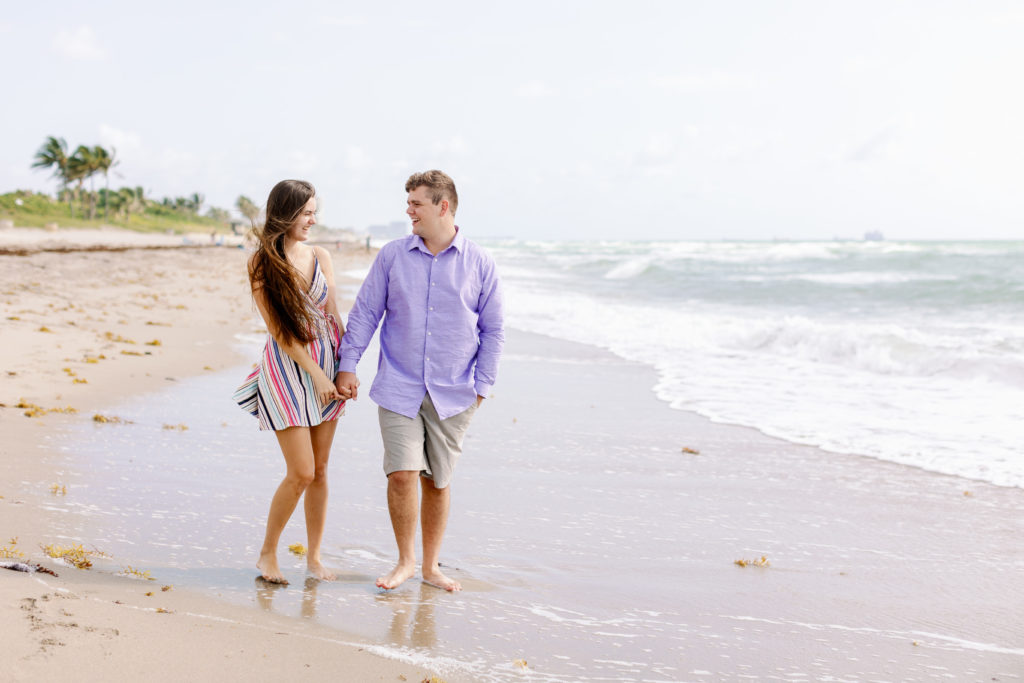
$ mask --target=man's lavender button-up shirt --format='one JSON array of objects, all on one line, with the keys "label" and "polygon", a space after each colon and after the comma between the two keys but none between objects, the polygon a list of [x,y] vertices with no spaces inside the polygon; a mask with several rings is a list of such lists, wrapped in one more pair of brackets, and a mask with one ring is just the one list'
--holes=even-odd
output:
[{"label": "man's lavender button-up shirt", "polygon": [[347,327],[339,351],[339,371],[354,372],[382,317],[378,370],[369,395],[378,405],[411,418],[416,417],[427,391],[442,420],[469,409],[479,395],[486,397],[494,383],[504,340],[502,299],[494,260],[482,249],[458,232],[450,246],[434,256],[416,234],[387,243],[379,252],[349,314]]}]

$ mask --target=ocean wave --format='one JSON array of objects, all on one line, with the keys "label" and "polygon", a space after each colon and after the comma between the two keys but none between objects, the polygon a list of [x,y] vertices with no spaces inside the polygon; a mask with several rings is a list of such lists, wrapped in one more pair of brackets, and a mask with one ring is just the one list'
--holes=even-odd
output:
[{"label": "ocean wave", "polygon": [[953,282],[959,279],[956,275],[907,272],[881,272],[853,271],[838,273],[807,273],[790,275],[786,278],[826,284],[841,285],[896,284],[923,282]]},{"label": "ocean wave", "polygon": [[806,281],[820,284],[845,286],[850,285],[897,284],[925,282],[955,282],[959,280],[959,276],[920,273],[914,272],[885,272],[855,271],[854,272],[824,273],[743,274],[726,276],[725,280],[739,282],[752,282],[765,283],[791,281]]},{"label": "ocean wave", "polygon": [[624,241],[562,242],[506,240],[487,244],[491,249],[509,254],[530,254],[552,263],[571,267],[600,260],[645,257],[663,261],[688,260],[727,263],[771,263],[813,261],[834,261],[861,257],[926,259],[930,257],[1024,257],[1024,242],[919,242],[834,240],[828,241],[778,241],[768,242],[746,241]]},{"label": "ocean wave", "polygon": [[625,358],[651,365],[660,373],[656,393],[676,408],[691,410],[715,419],[749,425],[773,435],[843,453],[855,453],[1005,485],[1024,486],[1024,461],[1018,452],[1024,429],[1016,409],[1024,398],[1024,327],[1009,321],[944,321],[922,316],[887,317],[823,311],[817,316],[791,314],[765,307],[721,306],[695,300],[666,304],[650,301],[616,300],[568,291],[543,291],[512,282],[508,288],[509,324],[514,327],[605,348]]},{"label": "ocean wave", "polygon": [[519,289],[511,293],[510,306],[518,322],[540,332],[606,347],[629,348],[631,354],[650,360],[665,355],[683,353],[760,355],[767,364],[780,359],[830,365],[882,375],[933,377],[944,374],[960,380],[1001,382],[1024,390],[1024,327],[1011,326],[941,325],[907,320],[904,325],[890,320],[873,321],[814,318],[798,315],[777,315],[736,308],[708,307],[691,302],[686,310],[673,310],[649,304],[640,305],[609,302],[584,295],[564,293],[556,295]]},{"label": "ocean wave", "polygon": [[605,273],[604,278],[613,280],[618,279],[629,279],[637,276],[645,272],[651,265],[652,260],[649,258],[637,258],[624,261]]}]

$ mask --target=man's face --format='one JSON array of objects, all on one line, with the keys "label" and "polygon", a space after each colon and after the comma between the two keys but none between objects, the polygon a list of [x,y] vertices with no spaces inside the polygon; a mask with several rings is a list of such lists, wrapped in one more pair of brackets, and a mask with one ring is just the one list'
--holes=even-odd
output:
[{"label": "man's face", "polygon": [[412,222],[412,232],[426,240],[440,232],[442,211],[447,207],[447,202],[443,200],[437,204],[433,204],[430,197],[426,186],[420,186],[408,193],[407,204],[407,212]]}]

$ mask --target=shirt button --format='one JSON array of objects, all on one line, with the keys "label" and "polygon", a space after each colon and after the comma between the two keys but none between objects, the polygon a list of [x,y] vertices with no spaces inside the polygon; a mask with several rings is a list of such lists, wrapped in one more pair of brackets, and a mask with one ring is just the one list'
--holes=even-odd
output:
[{"label": "shirt button", "polygon": [[435,286],[436,284],[436,282],[432,282],[431,285],[431,286]]},{"label": "shirt button", "polygon": [[428,337],[429,336],[432,334],[429,330],[427,333]]},{"label": "shirt button", "polygon": [[431,311],[435,310],[434,309],[434,307],[430,306],[429,309]]}]

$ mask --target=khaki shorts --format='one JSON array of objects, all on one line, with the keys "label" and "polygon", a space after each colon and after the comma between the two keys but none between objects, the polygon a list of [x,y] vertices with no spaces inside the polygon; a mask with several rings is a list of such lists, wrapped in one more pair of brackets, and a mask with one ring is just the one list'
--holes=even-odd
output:
[{"label": "khaki shorts", "polygon": [[464,437],[472,417],[478,407],[475,402],[467,410],[441,421],[428,392],[416,417],[413,419],[378,406],[378,414],[384,448],[384,470],[386,475],[399,471],[419,471],[421,476],[432,479],[436,488],[444,488],[449,485],[458,459],[461,454]]}]

